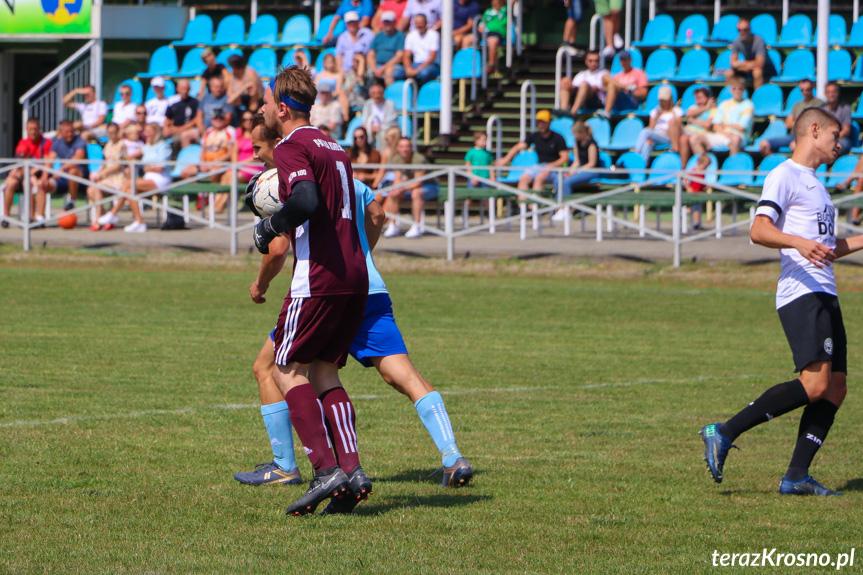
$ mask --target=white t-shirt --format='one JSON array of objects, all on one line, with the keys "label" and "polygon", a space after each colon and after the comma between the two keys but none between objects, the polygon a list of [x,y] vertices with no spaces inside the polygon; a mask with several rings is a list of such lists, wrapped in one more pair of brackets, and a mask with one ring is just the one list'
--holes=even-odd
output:
[{"label": "white t-shirt", "polygon": [[170,98],[166,98],[160,99],[155,97],[145,102],[145,106],[147,111],[146,123],[156,123],[161,126],[165,123],[167,109],[172,103]]},{"label": "white t-shirt", "polygon": [[410,29],[414,30],[414,16],[421,14],[426,15],[427,25],[430,28],[436,24],[442,17],[442,0],[408,0],[402,16],[410,18]]},{"label": "white t-shirt", "polygon": [[[762,195],[755,214],[770,217],[781,232],[816,241],[832,249],[836,247],[835,228],[835,209],[825,187],[817,178],[814,170],[800,165],[788,159],[769,173],[764,183]],[[781,249],[781,272],[777,287],[776,304],[777,309],[806,294],[817,292],[837,295],[833,266],[820,268],[808,261],[795,249]]]},{"label": "white t-shirt", "polygon": [[107,104],[103,101],[98,101],[98,100],[91,103],[75,102],[75,108],[80,115],[85,128],[89,128],[98,124],[100,116],[107,116]]},{"label": "white t-shirt", "polygon": [[425,35],[421,36],[418,31],[412,30],[406,36],[404,48],[412,53],[414,65],[420,65],[429,59],[431,52],[440,52],[440,36],[438,32],[433,30],[427,30]]},{"label": "white t-shirt", "polygon": [[607,75],[608,71],[604,69],[597,69],[596,71],[592,72],[588,70],[584,70],[578,73],[573,79],[573,87],[577,88],[581,86],[582,83],[587,82],[587,84],[597,90],[604,92],[602,81],[603,76]]},{"label": "white t-shirt", "polygon": [[128,120],[135,121],[135,110],[138,105],[133,102],[129,102],[128,104],[124,104],[121,100],[114,104],[112,121],[120,126]]},{"label": "white t-shirt", "polygon": [[650,113],[650,119],[657,119],[653,130],[664,133],[668,133],[671,120],[675,117],[679,119],[682,117],[683,113],[682,109],[677,106],[672,107],[672,110],[664,111],[657,105]]}]

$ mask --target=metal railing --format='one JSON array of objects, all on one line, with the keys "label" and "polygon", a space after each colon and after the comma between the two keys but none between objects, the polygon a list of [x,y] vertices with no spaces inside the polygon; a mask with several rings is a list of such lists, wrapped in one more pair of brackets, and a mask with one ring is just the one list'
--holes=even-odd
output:
[{"label": "metal railing", "polygon": [[[520,124],[519,141],[525,141],[527,133],[527,118],[530,118],[530,133],[536,132],[536,88],[534,84],[531,80],[527,80],[522,85],[520,93]],[[528,90],[530,93],[530,113],[528,117],[527,113],[527,98]]]},{"label": "metal railing", "polygon": [[[491,152],[494,146],[493,141],[496,145],[495,159],[502,157],[502,121],[498,115],[492,114],[487,121],[486,130],[487,140],[486,149]],[[493,128],[496,124],[497,129],[496,134],[493,132]]]},{"label": "metal railing", "polygon": [[401,118],[399,123],[403,136],[407,131],[407,122],[409,110],[411,114],[411,126],[412,130],[411,137],[412,142],[415,147],[417,140],[417,134],[419,129],[417,124],[418,118],[417,108],[418,90],[419,86],[415,79],[409,78],[404,81],[402,88],[402,105]]},{"label": "metal railing", "polygon": [[[566,58],[566,78],[572,78],[572,61],[575,56],[575,49],[571,47],[566,47],[562,46],[557,51],[555,61],[555,109],[560,109],[560,85],[563,74],[563,59]],[[592,41],[591,39],[591,50],[592,48]]]}]

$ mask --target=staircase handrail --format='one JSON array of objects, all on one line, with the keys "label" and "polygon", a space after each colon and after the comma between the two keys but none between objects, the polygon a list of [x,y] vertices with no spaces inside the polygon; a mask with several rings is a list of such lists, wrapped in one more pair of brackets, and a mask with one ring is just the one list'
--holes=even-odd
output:
[{"label": "staircase handrail", "polygon": [[487,143],[486,147],[487,151],[492,151],[492,131],[495,124],[497,125],[496,142],[496,154],[495,159],[499,159],[502,155],[502,120],[498,115],[494,114],[488,118],[486,127]]},{"label": "staircase handrail", "polygon": [[415,148],[416,147],[418,128],[417,122],[418,118],[417,113],[418,84],[414,78],[405,79],[402,89],[402,111],[400,125],[403,136],[407,128],[408,103],[409,97],[409,88],[413,86],[410,110],[411,110],[412,128],[411,140]]},{"label": "staircase handrail", "polygon": [[575,56],[575,49],[567,46],[561,46],[557,51],[555,59],[555,109],[560,109],[560,83],[562,78],[563,56],[566,56],[566,73],[567,77],[572,77],[572,60]]},{"label": "staircase handrail", "polygon": [[86,52],[89,51],[96,42],[96,40],[90,40],[78,50],[55,68],[46,76],[32,88],[23,94],[19,99],[19,104],[22,104],[60,74],[64,70]]},{"label": "staircase handrail", "polygon": [[536,88],[533,80],[527,80],[522,84],[520,96],[520,141],[526,141],[527,115],[526,116],[527,100],[527,93],[530,89],[531,103],[530,116],[531,133],[536,132]]}]

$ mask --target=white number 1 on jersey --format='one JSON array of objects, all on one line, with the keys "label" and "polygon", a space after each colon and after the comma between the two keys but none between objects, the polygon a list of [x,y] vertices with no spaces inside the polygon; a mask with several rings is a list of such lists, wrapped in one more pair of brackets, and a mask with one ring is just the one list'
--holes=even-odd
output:
[{"label": "white number 1 on jersey", "polygon": [[342,161],[335,161],[342,180],[343,196],[343,205],[341,214],[344,219],[352,219],[352,215],[350,207],[350,187],[348,181],[348,177],[345,165]]}]

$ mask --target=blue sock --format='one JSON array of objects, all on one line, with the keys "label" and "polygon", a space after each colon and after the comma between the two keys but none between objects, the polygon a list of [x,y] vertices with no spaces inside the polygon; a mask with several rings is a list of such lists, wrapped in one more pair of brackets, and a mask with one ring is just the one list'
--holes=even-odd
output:
[{"label": "blue sock", "polygon": [[419,416],[442,456],[442,462],[445,467],[451,467],[461,455],[456,444],[452,427],[442,397],[437,391],[432,391],[421,398],[414,404]]},{"label": "blue sock", "polygon": [[294,452],[292,429],[288,407],[285,400],[274,404],[261,406],[261,411],[270,440],[275,462],[285,471],[290,471],[297,467]]}]

